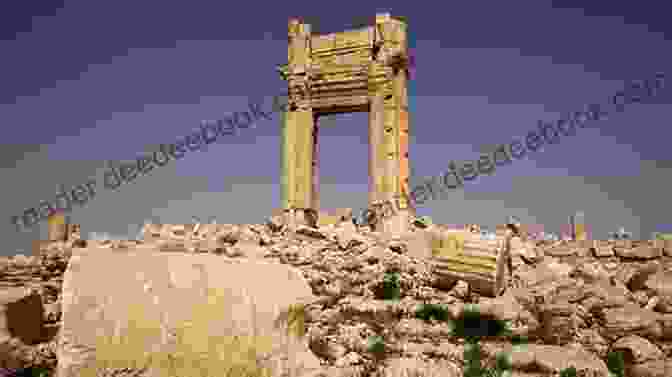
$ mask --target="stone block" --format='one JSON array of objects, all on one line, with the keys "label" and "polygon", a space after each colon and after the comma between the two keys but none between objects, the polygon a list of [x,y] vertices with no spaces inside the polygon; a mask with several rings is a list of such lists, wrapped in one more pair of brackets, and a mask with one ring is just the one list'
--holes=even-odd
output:
[{"label": "stone block", "polygon": [[492,297],[500,295],[505,288],[511,273],[510,260],[511,252],[504,239],[500,238],[489,240],[463,230],[454,230],[436,226],[428,228],[426,237],[431,253],[431,259],[435,266],[435,272],[437,276],[437,287],[441,289],[451,287],[457,280],[467,281],[473,290],[483,295]]},{"label": "stone block", "polygon": [[[78,377],[85,367],[97,367],[109,357],[115,360],[146,360],[147,352],[158,356],[177,353],[176,334],[184,334],[182,346],[189,344],[184,352],[213,350],[216,344],[227,339],[252,339],[261,355],[272,361],[289,352],[300,356],[292,366],[315,367],[317,360],[308,349],[301,329],[281,320],[289,312],[303,310],[303,305],[313,299],[311,289],[298,270],[286,265],[246,259],[233,259],[209,254],[153,253],[127,251],[123,253],[113,252],[108,249],[85,249],[73,255],[64,276],[62,292],[62,328],[57,351],[59,377]],[[120,351],[110,351],[108,340],[125,339],[133,340]]]}]

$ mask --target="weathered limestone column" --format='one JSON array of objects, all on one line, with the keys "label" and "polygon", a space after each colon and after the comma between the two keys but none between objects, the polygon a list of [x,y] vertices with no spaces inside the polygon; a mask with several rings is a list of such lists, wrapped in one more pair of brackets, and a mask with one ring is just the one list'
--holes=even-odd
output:
[{"label": "weathered limestone column", "polygon": [[369,206],[385,200],[382,195],[383,189],[383,183],[385,172],[385,168],[383,164],[385,153],[384,145],[383,102],[383,94],[376,88],[371,89],[376,91],[372,95],[370,100],[369,125]]},{"label": "weathered limestone column", "polygon": [[289,106],[284,115],[283,139],[282,200],[287,222],[292,226],[301,225],[314,225],[316,218],[314,210],[312,209],[314,184],[313,179],[313,163],[315,116],[310,101],[310,78],[307,73],[310,60],[310,25],[300,23],[294,19],[289,22],[289,38],[288,59],[290,71],[288,100]]},{"label": "weathered limestone column", "polygon": [[301,109],[294,111],[287,111],[286,116],[286,126],[283,135],[283,159],[284,163],[283,172],[283,207],[286,211],[290,210],[293,218],[291,222],[297,225],[312,225],[311,218],[313,214],[313,192],[314,188],[313,173],[313,163],[314,133],[313,114],[312,110]]},{"label": "weathered limestone column", "polygon": [[387,14],[378,14],[376,18],[376,42],[380,48],[375,62],[369,68],[370,121],[370,170],[372,186],[369,198],[370,205],[387,201],[394,203],[395,213],[391,216],[381,219],[373,226],[377,230],[398,234],[406,232],[409,226],[410,208],[405,195],[409,193],[408,186],[409,175],[408,150],[408,138],[409,134],[408,121],[407,81],[406,70],[394,66],[393,62],[407,51],[406,38],[406,23],[392,18]]},{"label": "weathered limestone column", "polygon": [[312,203],[311,208],[317,213],[319,213],[319,207],[320,209],[319,200],[319,140],[318,136],[319,132],[319,117],[314,115],[313,125],[314,123],[312,140],[313,138],[312,165],[312,175],[313,179],[312,184]]}]

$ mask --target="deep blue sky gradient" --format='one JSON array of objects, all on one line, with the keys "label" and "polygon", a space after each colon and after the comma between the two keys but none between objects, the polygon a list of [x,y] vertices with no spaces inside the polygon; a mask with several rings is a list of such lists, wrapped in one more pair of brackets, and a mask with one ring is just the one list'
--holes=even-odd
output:
[{"label": "deep blue sky gradient", "polygon": [[[492,1],[412,3],[397,1],[282,2],[142,1],[67,0],[49,7],[29,2],[3,2],[0,9],[0,121],[3,133],[0,163],[2,171],[3,254],[30,253],[30,240],[47,237],[44,225],[26,233],[16,233],[9,217],[54,196],[59,185],[77,185],[91,176],[101,177],[108,160],[128,160],[160,143],[171,142],[195,129],[203,119],[219,119],[231,112],[247,108],[248,101],[267,100],[287,89],[274,67],[287,59],[287,20],[293,16],[312,22],[315,33],[335,32],[371,24],[377,11],[408,17],[410,43],[416,66],[410,86],[411,165],[416,176],[432,176],[445,171],[450,160],[475,159],[483,146],[507,142],[536,127],[538,119],[550,121],[590,103],[605,101],[630,80],[647,79],[660,70],[672,78],[672,26],[664,2],[606,2]],[[637,237],[648,237],[651,231],[672,231],[672,155],[671,151],[672,85],[650,102],[628,106],[625,111],[576,135],[450,193],[442,200],[429,201],[420,212],[440,223],[479,223],[493,227],[510,215],[558,232],[572,212],[583,210],[597,238],[623,226]],[[115,236],[134,235],[143,221],[190,222],[192,215],[234,223],[261,222],[280,202],[280,124],[277,116],[252,129],[154,171],[115,191],[102,191],[94,200],[71,214],[86,232],[108,232]],[[364,207],[367,199],[367,113],[334,116],[321,122],[320,147],[323,207]]]}]

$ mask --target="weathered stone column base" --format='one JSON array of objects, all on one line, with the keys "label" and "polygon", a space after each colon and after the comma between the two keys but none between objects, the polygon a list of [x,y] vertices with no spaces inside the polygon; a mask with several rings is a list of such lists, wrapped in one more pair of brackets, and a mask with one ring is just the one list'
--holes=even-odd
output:
[{"label": "weathered stone column base", "polygon": [[374,225],[374,229],[383,233],[385,233],[391,236],[401,236],[405,234],[410,231],[410,226],[411,214],[409,210],[399,210],[389,217],[379,218]]},{"label": "weathered stone column base", "polygon": [[315,211],[311,209],[290,209],[284,211],[283,216],[283,222],[287,225],[290,230],[293,230],[302,225],[302,226],[315,227],[317,223],[317,217]]}]

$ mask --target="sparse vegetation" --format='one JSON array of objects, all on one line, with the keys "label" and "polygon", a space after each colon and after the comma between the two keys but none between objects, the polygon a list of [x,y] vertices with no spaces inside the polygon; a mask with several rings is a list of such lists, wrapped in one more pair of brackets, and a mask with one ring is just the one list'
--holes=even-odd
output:
[{"label": "sparse vegetation", "polygon": [[415,220],[415,225],[416,225],[422,228],[426,228],[432,225],[432,219],[428,216],[421,216]]},{"label": "sparse vegetation", "polygon": [[458,319],[450,321],[451,332],[454,336],[466,339],[464,351],[464,377],[502,377],[504,373],[511,370],[510,355],[503,353],[499,353],[496,358],[496,365],[494,369],[484,369],[481,364],[481,354],[479,342],[481,337],[504,336],[511,336],[511,331],[507,322],[502,320],[484,317],[480,312],[476,306],[467,305],[464,309],[463,313]]},{"label": "sparse vegetation", "polygon": [[655,232],[652,238],[655,240],[672,241],[672,233],[661,233]]},{"label": "sparse vegetation", "polygon": [[428,320],[433,319],[441,321],[448,321],[448,310],[444,305],[427,303],[424,303],[416,310],[415,314],[416,318],[424,320]]},{"label": "sparse vegetation", "polygon": [[625,367],[623,353],[621,352],[610,352],[607,358],[607,366],[611,376],[616,377],[625,377]]},{"label": "sparse vegetation", "polygon": [[[486,336],[511,336],[511,343],[516,346],[526,343],[526,339],[518,336],[512,336],[507,321],[483,318],[475,307],[466,307],[460,319],[450,322],[452,335],[465,338],[464,360],[465,366],[464,377],[501,377],[512,370],[512,364],[511,355],[501,352],[496,357],[495,367],[489,369],[481,367],[481,356],[479,342],[480,338]],[[624,370],[624,360],[621,352],[613,352],[608,355],[607,364],[611,377],[625,377]],[[560,377],[577,377],[577,371],[573,365],[560,371]]]},{"label": "sparse vegetation", "polygon": [[51,377],[54,372],[48,369],[35,366],[20,369],[0,368],[0,377]]},{"label": "sparse vegetation", "polygon": [[375,292],[376,298],[386,300],[395,300],[400,298],[401,294],[401,288],[399,280],[399,277],[397,273],[387,273],[384,277],[382,282],[378,288],[380,288]]},{"label": "sparse vegetation", "polygon": [[383,338],[379,336],[373,336],[368,339],[368,343],[367,350],[372,354],[377,357],[382,357],[385,351],[385,344]]},{"label": "sparse vegetation", "polygon": [[471,305],[467,305],[464,310],[461,316],[455,320],[450,321],[451,328],[451,332],[454,336],[470,340],[470,339],[477,340],[484,337],[489,337],[510,336],[511,334],[508,323],[502,320],[486,317],[481,314],[476,306]]},{"label": "sparse vegetation", "polygon": [[576,368],[572,366],[562,370],[560,373],[560,377],[575,377],[577,376],[577,372]]}]

